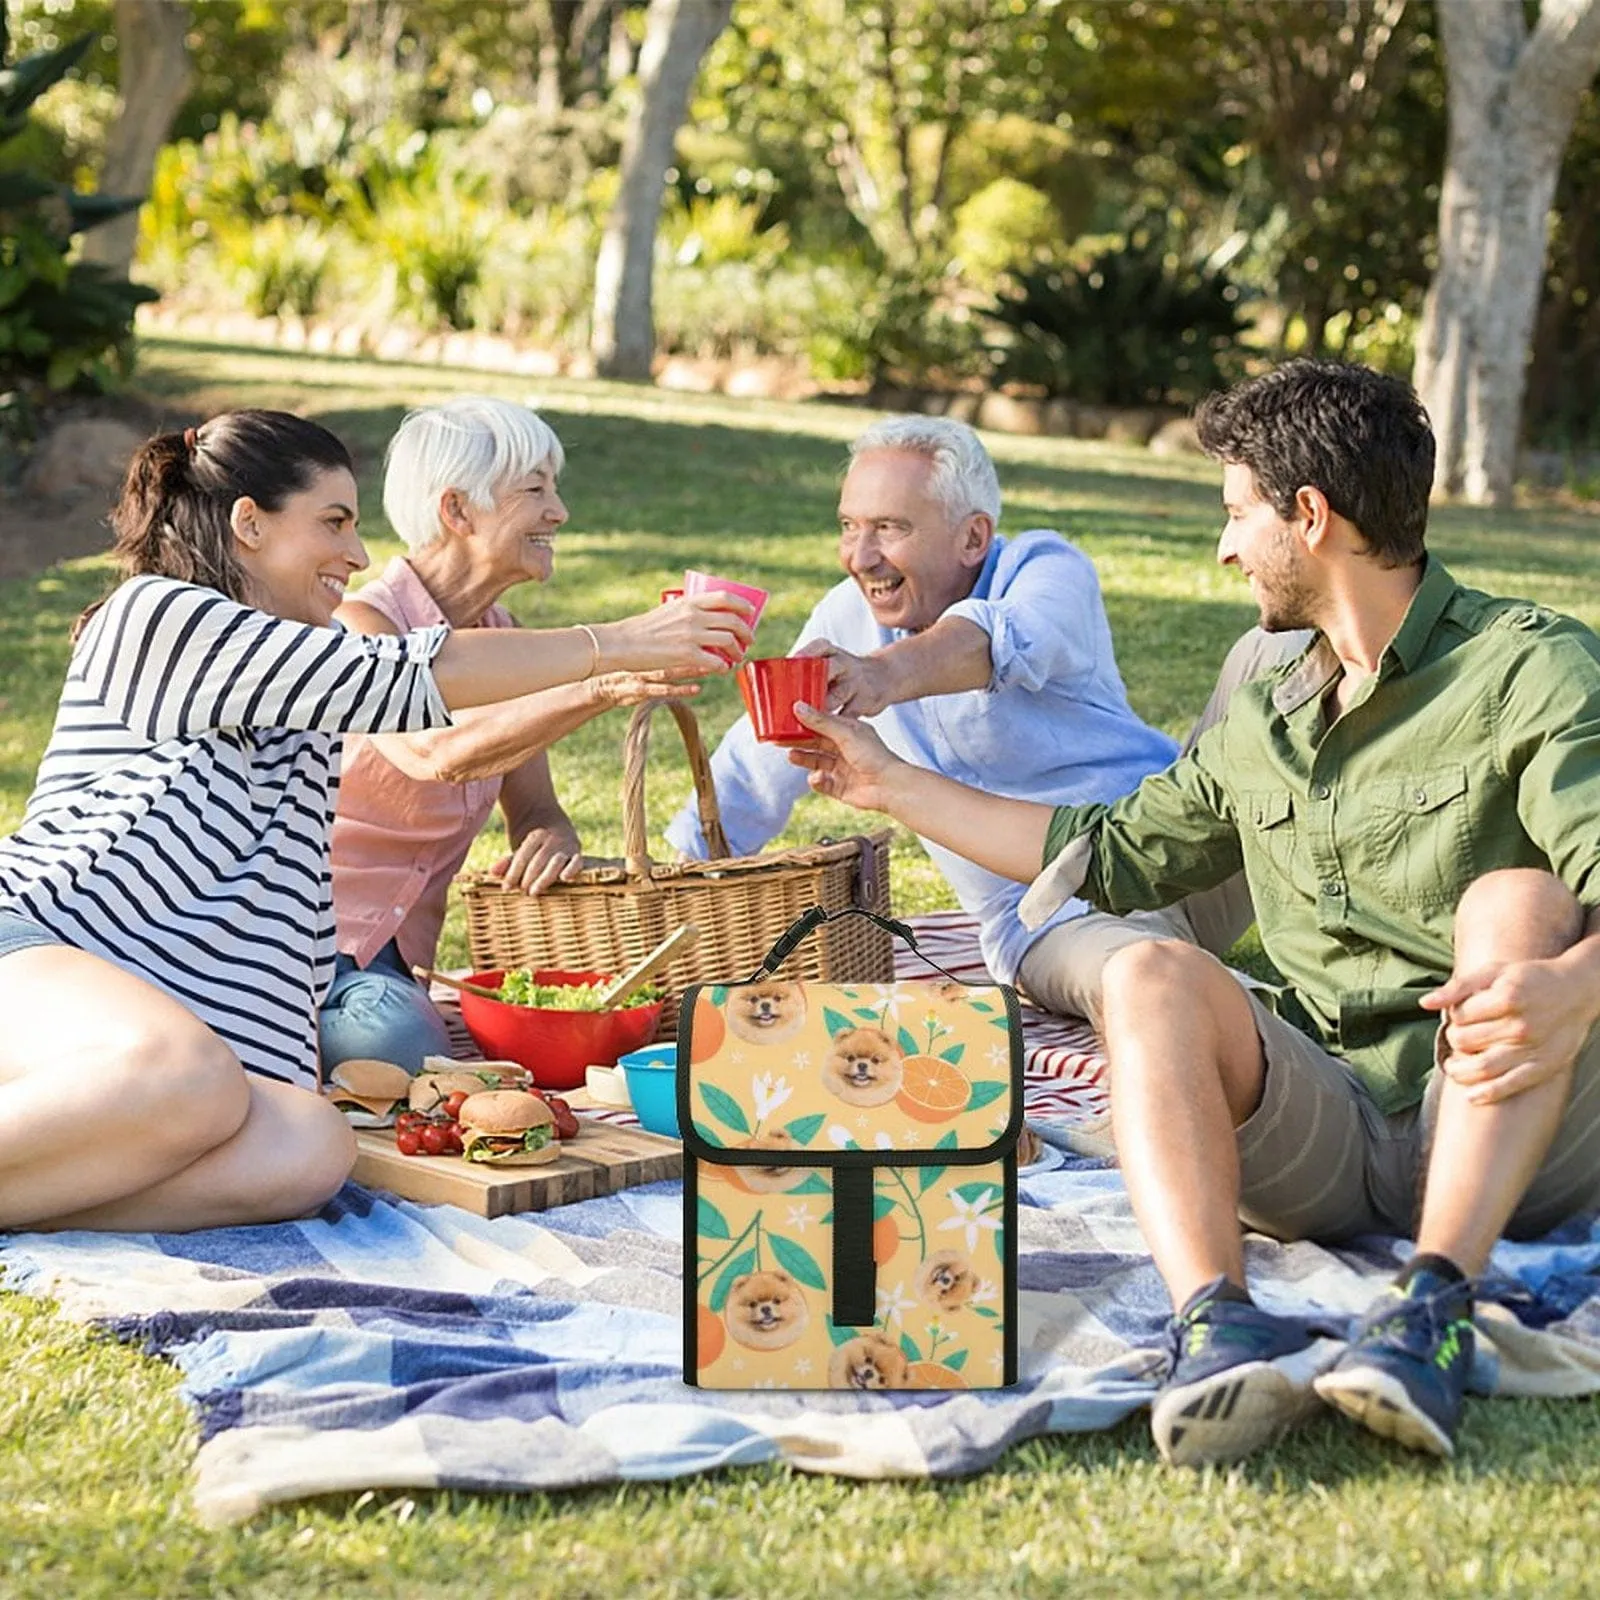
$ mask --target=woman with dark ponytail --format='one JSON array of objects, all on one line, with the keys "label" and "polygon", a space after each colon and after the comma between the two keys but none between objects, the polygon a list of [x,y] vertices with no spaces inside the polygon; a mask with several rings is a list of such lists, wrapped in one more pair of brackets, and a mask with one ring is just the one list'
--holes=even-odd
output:
[{"label": "woman with dark ponytail", "polygon": [[728,595],[692,596],[619,621],[552,630],[428,628],[401,635],[359,636],[333,624],[349,578],[368,564],[358,537],[356,476],[344,445],[321,426],[278,411],[237,411],[149,441],[132,460],[113,521],[122,583],[81,621],[51,738],[22,824],[0,850],[0,1225],[174,1230],[277,1220],[311,1211],[338,1189],[354,1157],[348,1125],[317,1093],[316,1017],[335,965],[327,847],[344,733],[409,732],[449,723],[449,712],[616,670],[711,673],[749,642],[748,607]]}]

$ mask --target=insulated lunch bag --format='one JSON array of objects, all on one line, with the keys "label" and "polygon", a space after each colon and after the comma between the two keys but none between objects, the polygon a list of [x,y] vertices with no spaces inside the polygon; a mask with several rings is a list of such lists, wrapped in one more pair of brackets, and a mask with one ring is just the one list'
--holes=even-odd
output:
[{"label": "insulated lunch bag", "polygon": [[907,925],[863,911],[811,909],[779,939],[755,974],[738,984],[693,986],[684,993],[678,1032],[677,1108],[685,1146],[685,1381],[704,1387],[872,1390],[990,1388],[1015,1382],[1017,1146],[1023,1118],[1021,1029],[1017,997],[1009,986],[918,980],[863,984],[783,981],[776,970],[796,945],[833,916],[868,915],[917,949]]}]

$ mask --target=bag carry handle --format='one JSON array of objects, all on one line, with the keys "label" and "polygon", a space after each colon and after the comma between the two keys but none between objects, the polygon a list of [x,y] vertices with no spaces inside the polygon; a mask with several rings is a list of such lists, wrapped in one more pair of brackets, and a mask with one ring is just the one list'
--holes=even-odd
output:
[{"label": "bag carry handle", "polygon": [[651,715],[658,706],[665,706],[676,723],[688,755],[700,820],[711,860],[730,858],[731,854],[722,825],[709,762],[693,712],[679,700],[643,701],[632,712],[625,740],[622,810],[627,875],[650,882],[652,862],[648,852],[644,805],[644,785]]},{"label": "bag carry handle", "polygon": [[911,926],[901,920],[883,916],[859,906],[846,907],[830,912],[815,904],[801,914],[769,950],[754,973],[743,982],[752,983],[772,974],[802,941],[823,925],[847,916],[861,916],[907,944],[923,962],[953,982],[963,982],[921,950]]}]

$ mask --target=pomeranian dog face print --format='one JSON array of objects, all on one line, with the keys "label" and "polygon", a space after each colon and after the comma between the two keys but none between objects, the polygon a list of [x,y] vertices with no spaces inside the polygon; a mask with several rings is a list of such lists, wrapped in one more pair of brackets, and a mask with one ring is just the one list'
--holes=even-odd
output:
[{"label": "pomeranian dog face print", "polygon": [[825,1389],[879,1395],[903,1390],[1000,1387],[1015,1380],[1016,1145],[1022,1127],[1020,1030],[1014,993],[999,986],[772,982],[698,987],[683,998],[679,1040],[678,1111],[685,1142],[685,1378],[704,1387]]}]

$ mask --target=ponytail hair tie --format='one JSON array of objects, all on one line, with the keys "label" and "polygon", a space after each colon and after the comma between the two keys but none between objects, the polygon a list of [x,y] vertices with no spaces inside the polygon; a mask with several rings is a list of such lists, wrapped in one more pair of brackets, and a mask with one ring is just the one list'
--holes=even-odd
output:
[{"label": "ponytail hair tie", "polygon": [[183,439],[187,452],[192,456],[197,452],[198,444],[197,428],[191,426],[184,430]]}]

